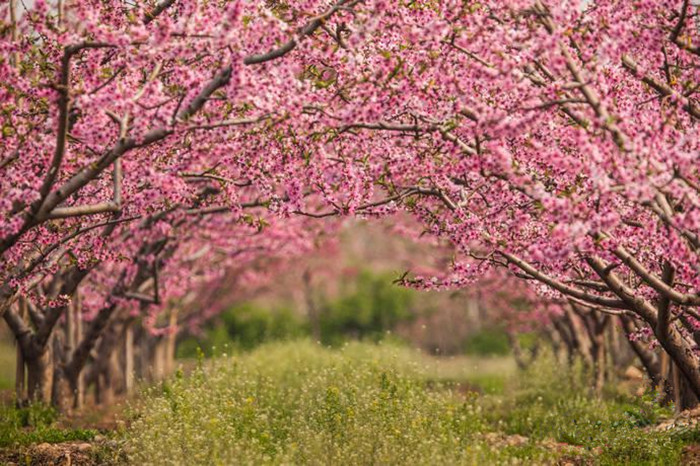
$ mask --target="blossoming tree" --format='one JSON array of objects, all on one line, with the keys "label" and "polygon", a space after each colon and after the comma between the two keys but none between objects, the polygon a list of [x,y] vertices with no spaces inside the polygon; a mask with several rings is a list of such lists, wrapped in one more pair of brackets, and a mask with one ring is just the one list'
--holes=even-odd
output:
[{"label": "blossoming tree", "polygon": [[[245,221],[245,207],[259,206],[270,216],[321,218],[339,215],[375,216],[405,209],[421,222],[427,232],[450,241],[459,250],[444,282],[424,286],[464,286],[491,267],[503,267],[534,284],[538,292],[596,312],[628,318],[654,336],[674,362],[691,392],[700,396],[698,239],[700,179],[698,171],[698,11],[689,0],[614,2],[517,0],[513,2],[336,0],[198,2],[170,0],[135,5],[118,2],[37,2],[27,12],[10,0],[3,9],[1,77],[2,131],[0,222],[0,311],[18,334],[16,301],[60,273],[57,296],[68,295],[95,263],[103,262],[123,238],[137,233],[136,225],[158,215],[186,216],[218,215],[232,223]],[[45,344],[66,304],[49,304],[34,334]],[[155,253],[149,249],[136,253],[147,258]]]},{"label": "blossoming tree", "polygon": [[369,104],[361,119],[352,122],[346,116],[340,127],[341,138],[368,153],[382,154],[384,163],[375,165],[374,178],[393,189],[412,185],[429,197],[403,204],[421,218],[432,233],[450,239],[461,251],[448,280],[459,286],[490,267],[505,267],[538,286],[543,294],[564,297],[577,306],[633,319],[646,328],[669,354],[693,394],[700,395],[700,360],[698,356],[698,214],[699,188],[697,122],[698,116],[698,9],[689,2],[557,2],[521,1],[517,2],[442,2],[387,14],[381,50],[373,56],[376,78],[363,84]]}]

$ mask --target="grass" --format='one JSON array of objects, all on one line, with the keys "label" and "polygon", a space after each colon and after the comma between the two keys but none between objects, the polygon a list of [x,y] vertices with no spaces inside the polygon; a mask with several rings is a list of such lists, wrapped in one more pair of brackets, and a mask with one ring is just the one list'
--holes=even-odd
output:
[{"label": "grass", "polygon": [[234,358],[220,358],[202,366],[187,378],[180,376],[152,391],[136,415],[125,440],[127,453],[134,464],[396,464],[476,464],[493,463],[509,457],[544,460],[551,456],[547,449],[532,445],[506,452],[493,449],[478,435],[486,428],[476,395],[453,390],[454,382],[442,382],[432,360],[412,351],[365,344],[351,344],[338,351],[327,350],[308,342],[267,345],[245,356]]},{"label": "grass", "polygon": [[671,407],[661,407],[656,403],[654,393],[634,398],[611,391],[602,399],[590,396],[587,386],[589,381],[582,368],[563,368],[545,358],[528,371],[520,375],[513,385],[509,396],[484,400],[488,424],[509,435],[522,435],[539,442],[553,441],[580,447],[597,464],[606,465],[632,464],[636,465],[679,464],[683,445],[699,442],[700,436],[697,430],[659,432],[650,428],[664,418],[672,415]]},{"label": "grass", "polygon": [[[329,350],[308,342],[268,344],[246,355],[219,358],[203,363],[187,377],[180,373],[166,383],[151,389],[133,412],[130,428],[121,434],[124,451],[132,464],[522,464],[552,464],[572,458],[592,464],[679,464],[682,446],[697,439],[697,432],[658,432],[643,428],[669,413],[653,404],[649,398],[631,399],[618,394],[604,402],[589,396],[580,370],[566,370],[542,359],[530,372],[513,377],[515,370],[507,359],[492,359],[483,364],[479,377],[474,376],[475,359],[435,359],[405,348],[352,343],[339,350]],[[479,388],[481,395],[468,389]]]},{"label": "grass", "polygon": [[16,408],[14,390],[16,359],[16,346],[4,335],[0,340],[0,449],[12,449],[36,443],[58,443],[72,441],[88,441],[94,438],[98,431],[90,429],[74,428],[66,428],[60,425],[58,413],[51,407],[39,404],[34,404],[28,407]]},{"label": "grass", "polygon": [[16,356],[16,349],[13,343],[0,337],[0,391],[2,395],[0,402],[0,448],[15,448],[36,443],[57,443],[71,441],[90,441],[98,432],[88,429],[69,429],[61,427],[58,422],[58,414],[53,408],[39,404],[17,409],[14,405],[14,387]]},{"label": "grass", "polygon": [[[181,371],[168,381],[148,389],[137,405],[130,408],[130,429],[112,434],[118,441],[99,446],[100,464],[127,461],[132,464],[556,464],[561,463],[613,465],[679,464],[683,446],[700,442],[700,434],[695,429],[661,432],[649,428],[672,412],[655,404],[653,395],[632,398],[610,388],[603,399],[591,397],[582,367],[560,367],[544,356],[528,372],[518,372],[510,358],[434,358],[404,347],[354,343],[334,351],[305,341],[267,344],[250,353],[201,361],[187,377]],[[98,432],[91,429],[62,429],[54,410],[40,405],[19,409],[0,406],[0,447],[16,448],[35,443],[92,440]]]},{"label": "grass", "polygon": [[17,447],[37,443],[58,443],[72,441],[88,441],[93,439],[97,433],[94,429],[67,429],[57,426],[58,415],[53,408],[39,404],[34,404],[25,408],[16,408],[12,406],[0,406],[0,447]]},{"label": "grass", "polygon": [[503,394],[508,380],[516,375],[516,363],[511,357],[496,356],[488,357],[466,356],[443,358],[436,358],[409,351],[411,359],[422,361],[424,377],[444,383],[451,383],[457,386],[470,389],[479,393],[495,395]]}]

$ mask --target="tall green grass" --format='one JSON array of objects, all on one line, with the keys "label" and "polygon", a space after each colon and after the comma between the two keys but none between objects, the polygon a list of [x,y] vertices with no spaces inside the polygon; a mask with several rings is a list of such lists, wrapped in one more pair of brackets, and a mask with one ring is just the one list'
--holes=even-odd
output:
[{"label": "tall green grass", "polygon": [[0,405],[0,448],[8,447],[13,449],[18,447],[36,443],[56,443],[72,441],[88,441],[94,438],[97,432],[91,429],[71,429],[61,428],[58,423],[59,414],[52,407],[36,403],[27,407],[17,408],[12,405]]},{"label": "tall green grass", "polygon": [[410,350],[355,343],[335,352],[307,342],[265,345],[251,354],[234,358],[221,358],[202,366],[189,377],[179,376],[151,392],[132,423],[126,439],[127,453],[134,464],[492,464],[516,458],[543,463],[553,458],[549,451],[534,444],[504,449],[492,448],[481,434],[488,430],[476,394],[458,390],[454,380],[443,382],[428,358]]},{"label": "tall green grass", "polygon": [[657,404],[654,394],[633,398],[615,391],[614,386],[609,386],[606,395],[601,398],[593,395],[591,391],[590,375],[581,366],[563,367],[554,362],[551,357],[545,356],[511,382],[510,390],[507,396],[485,400],[484,412],[489,425],[509,435],[522,435],[537,441],[552,441],[580,447],[594,460],[593,464],[608,465],[670,465],[679,464],[682,447],[688,443],[696,443],[700,438],[697,430],[686,430],[675,432],[660,432],[652,429],[661,419],[672,415],[672,407],[662,407]]},{"label": "tall green grass", "polygon": [[[266,344],[252,353],[234,357],[222,357],[203,363],[187,378],[180,373],[170,381],[152,389],[134,411],[133,420],[123,439],[124,450],[133,464],[195,465],[200,464],[349,464],[561,464],[678,464],[683,445],[697,439],[697,432],[656,432],[646,427],[669,413],[648,399],[626,399],[620,394],[603,402],[590,395],[582,370],[559,367],[550,360],[543,359],[529,371],[503,381],[511,366],[500,367],[503,394],[479,394],[469,390],[476,385],[471,359],[435,359],[405,348],[355,343],[333,351],[308,342]],[[498,365],[489,376],[498,381]]]}]

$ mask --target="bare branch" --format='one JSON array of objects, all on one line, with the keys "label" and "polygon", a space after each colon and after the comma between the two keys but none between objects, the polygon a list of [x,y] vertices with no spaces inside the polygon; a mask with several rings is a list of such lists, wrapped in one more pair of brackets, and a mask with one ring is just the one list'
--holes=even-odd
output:
[{"label": "bare branch", "polygon": [[700,237],[695,233],[686,229],[678,227],[662,208],[654,202],[648,202],[641,204],[646,207],[647,207],[655,213],[664,224],[677,231],[680,235],[684,237],[691,247],[695,249],[695,250],[700,249]]},{"label": "bare branch", "polygon": [[3,317],[17,340],[22,344],[24,350],[31,339],[33,333],[31,329],[24,321],[20,315],[13,308],[9,308],[3,313]]}]

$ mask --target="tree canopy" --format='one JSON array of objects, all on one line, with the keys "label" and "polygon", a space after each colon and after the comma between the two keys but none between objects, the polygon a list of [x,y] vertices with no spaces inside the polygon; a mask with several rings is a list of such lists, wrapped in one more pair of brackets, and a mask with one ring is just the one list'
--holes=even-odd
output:
[{"label": "tree canopy", "polygon": [[[527,281],[545,303],[562,302],[628,318],[656,337],[700,396],[698,344],[700,192],[699,154],[700,18],[690,1],[464,1],[303,0],[282,2],[167,0],[135,4],[119,1],[39,1],[26,8],[11,2],[2,6],[0,77],[0,254],[0,312],[26,346],[43,346],[80,284],[87,299],[86,308],[98,335],[116,308],[158,313],[170,299],[183,299],[186,290],[206,290],[229,269],[249,269],[272,254],[291,259],[313,245],[314,238],[344,216],[374,217],[406,212],[406,227],[449,242],[455,249],[453,264],[433,277],[407,276],[404,281],[418,287],[465,287],[487,273],[511,274]],[[29,324],[16,307],[19,298],[30,298]]]}]

